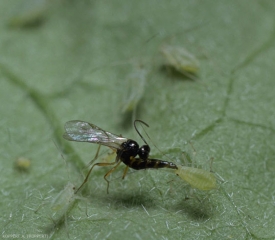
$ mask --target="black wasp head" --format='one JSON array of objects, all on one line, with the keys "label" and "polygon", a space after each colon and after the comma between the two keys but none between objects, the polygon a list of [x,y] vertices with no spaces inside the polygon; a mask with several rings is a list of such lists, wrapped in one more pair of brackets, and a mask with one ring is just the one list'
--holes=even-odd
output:
[{"label": "black wasp head", "polygon": [[133,140],[130,139],[120,145],[122,146],[121,152],[122,150],[121,157],[121,158],[125,158],[134,157],[138,154],[139,148],[139,147],[138,143]]},{"label": "black wasp head", "polygon": [[149,156],[150,151],[150,147],[147,145],[143,145],[143,146],[139,148],[138,153],[139,157],[144,160],[147,160]]}]

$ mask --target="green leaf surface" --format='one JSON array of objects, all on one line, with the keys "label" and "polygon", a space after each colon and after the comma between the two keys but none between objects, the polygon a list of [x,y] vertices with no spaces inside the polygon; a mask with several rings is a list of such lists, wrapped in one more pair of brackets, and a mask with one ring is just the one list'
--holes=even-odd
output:
[{"label": "green leaf surface", "polygon": [[[28,0],[22,1],[9,0],[0,2],[0,101],[0,133],[0,165],[1,182],[0,225],[2,237],[20,239],[27,236],[35,238],[50,237],[54,239],[127,239],[275,239],[274,201],[275,197],[275,153],[275,113],[274,82],[275,31],[274,20],[275,4],[272,0],[212,1],[142,1],[64,1],[43,1],[37,6]],[[75,119],[88,121],[108,131],[142,142],[132,126],[131,115],[121,113],[129,83],[127,78],[138,65],[150,70],[142,98],[136,112],[136,118],[141,119],[151,126],[146,130],[152,140],[165,155],[160,154],[152,144],[152,155],[182,165],[181,151],[188,151],[198,166],[208,170],[210,158],[214,158],[212,169],[217,174],[219,189],[208,192],[193,190],[170,170],[130,171],[125,179],[121,181],[124,165],[110,176],[110,193],[106,194],[107,184],[103,177],[109,168],[99,167],[94,169],[84,190],[72,199],[75,203],[62,213],[63,217],[57,221],[52,218],[51,203],[70,181],[77,187],[81,184],[88,163],[96,153],[96,144],[69,142],[62,138],[64,122]],[[196,81],[163,69],[164,60],[159,51],[163,44],[181,46],[193,54],[200,62],[200,69]],[[13,166],[19,157],[30,159],[32,165],[25,171],[20,171]]]}]

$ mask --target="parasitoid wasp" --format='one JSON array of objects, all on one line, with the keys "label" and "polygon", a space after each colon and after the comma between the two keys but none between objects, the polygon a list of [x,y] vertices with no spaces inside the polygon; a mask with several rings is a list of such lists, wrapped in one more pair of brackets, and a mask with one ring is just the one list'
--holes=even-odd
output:
[{"label": "parasitoid wasp", "polygon": [[93,164],[83,182],[80,186],[75,192],[76,194],[87,181],[91,172],[95,166],[105,166],[116,165],[108,171],[104,176],[104,178],[107,182],[107,194],[109,187],[109,181],[107,178],[120,164],[122,161],[126,166],[123,175],[123,180],[126,175],[129,167],[136,170],[147,169],[169,168],[178,170],[178,167],[174,163],[157,159],[153,159],[149,158],[150,148],[148,144],[138,130],[136,126],[138,122],[148,127],[150,126],[141,120],[134,120],[134,127],[137,132],[146,145],[140,147],[136,141],[122,137],[106,131],[100,128],[93,124],[86,122],[78,120],[73,120],[65,123],[65,132],[63,136],[66,140],[72,141],[83,142],[95,143],[101,145],[107,146],[116,152],[116,158],[114,162],[109,163],[105,163],[101,162]]}]

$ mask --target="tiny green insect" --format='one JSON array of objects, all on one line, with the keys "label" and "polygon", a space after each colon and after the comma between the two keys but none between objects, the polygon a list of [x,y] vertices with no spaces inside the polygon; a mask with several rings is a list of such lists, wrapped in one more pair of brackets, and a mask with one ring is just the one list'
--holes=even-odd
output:
[{"label": "tiny green insect", "polygon": [[14,28],[23,28],[35,26],[40,24],[44,20],[48,6],[48,1],[44,0],[30,0],[32,1],[27,1],[22,4],[18,7],[18,12],[13,17],[9,19],[9,24],[8,22],[9,27]]},{"label": "tiny green insect", "polygon": [[192,167],[180,166],[176,166],[179,168],[175,170],[176,174],[185,181],[190,184],[193,188],[197,188],[197,189],[206,191],[210,190],[218,188],[217,187],[216,178],[214,174],[212,172],[206,171],[207,170]]},{"label": "tiny green insect", "polygon": [[31,165],[31,163],[30,159],[24,157],[20,157],[15,161],[14,166],[15,168],[20,171],[26,171],[24,172],[28,171]]},{"label": "tiny green insect", "polygon": [[136,67],[131,73],[128,77],[128,83],[129,81],[128,89],[128,93],[123,105],[122,110],[123,113],[128,112],[134,112],[144,93],[148,72],[148,70],[142,67]]},{"label": "tiny green insect", "polygon": [[184,75],[191,74],[195,74],[198,72],[199,68],[199,62],[195,56],[182,47],[168,45],[164,45],[160,50],[166,60],[166,64]]},{"label": "tiny green insect", "polygon": [[51,203],[50,208],[52,212],[51,214],[52,216],[51,217],[55,220],[59,220],[65,216],[70,210],[75,202],[75,201],[77,198],[75,194],[75,186],[71,183],[69,182],[64,188],[63,190],[59,192],[59,194],[55,197]]}]

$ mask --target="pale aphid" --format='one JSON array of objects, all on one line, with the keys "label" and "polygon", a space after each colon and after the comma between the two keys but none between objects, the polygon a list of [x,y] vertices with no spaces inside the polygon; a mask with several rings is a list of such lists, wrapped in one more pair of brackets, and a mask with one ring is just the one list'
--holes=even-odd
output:
[{"label": "pale aphid", "polygon": [[211,190],[217,188],[216,178],[214,174],[211,172],[207,171],[203,169],[191,167],[181,166],[177,165],[178,169],[175,170],[175,173],[181,178],[192,186],[193,188],[197,188],[197,189],[206,191]]},{"label": "pale aphid", "polygon": [[[75,187],[72,183],[68,182],[64,189],[59,192],[53,199],[49,204],[48,200],[47,200],[38,207],[35,211],[35,213],[37,213],[41,207],[46,205],[46,209],[47,215],[53,223],[53,225],[49,225],[48,228],[49,226],[50,235],[53,235],[58,228],[64,223],[66,228],[67,229],[68,229],[67,222],[67,215],[71,210],[77,199],[82,199],[82,198],[76,195],[75,192]],[[54,188],[50,190],[49,193],[53,192]],[[69,232],[67,232],[67,233],[69,237]]]},{"label": "pale aphid", "polygon": [[174,46],[170,45],[166,45],[161,47],[161,52],[165,58],[166,60],[166,64],[181,73],[185,75],[190,76],[187,74],[195,74],[198,72],[199,68],[199,62],[196,57],[184,48],[182,47]]},{"label": "pale aphid", "polygon": [[127,112],[131,112],[135,111],[136,108],[142,97],[143,96],[146,83],[147,76],[148,74],[148,70],[142,67],[136,67],[127,78],[128,86],[128,92],[123,105],[122,110],[123,113]]},{"label": "pale aphid", "polygon": [[52,219],[57,220],[59,220],[63,218],[70,210],[75,202],[75,201],[77,198],[75,194],[75,187],[72,183],[68,182],[68,183],[64,188],[63,190],[59,192],[57,196],[52,200],[50,207],[51,211],[51,215]]},{"label": "pale aphid", "polygon": [[20,157],[15,161],[14,166],[15,168],[20,171],[28,171],[30,167],[31,163],[30,159],[24,157]]},{"label": "pale aphid", "polygon": [[20,28],[29,27],[33,26],[38,25],[42,22],[45,16],[45,14],[48,8],[48,4],[47,0],[34,0],[26,2],[25,2],[19,6],[18,7],[18,11],[9,21],[9,27],[14,28]]}]

